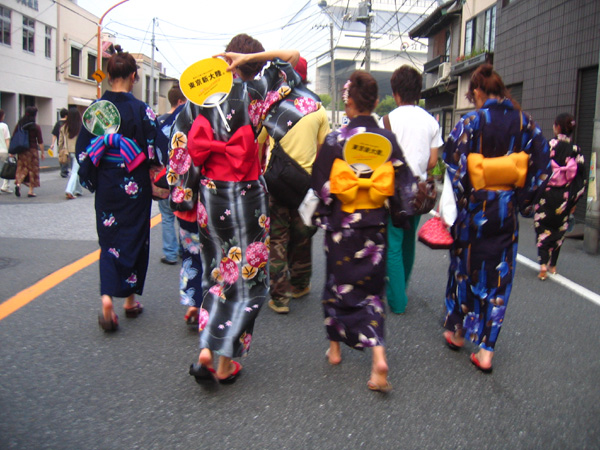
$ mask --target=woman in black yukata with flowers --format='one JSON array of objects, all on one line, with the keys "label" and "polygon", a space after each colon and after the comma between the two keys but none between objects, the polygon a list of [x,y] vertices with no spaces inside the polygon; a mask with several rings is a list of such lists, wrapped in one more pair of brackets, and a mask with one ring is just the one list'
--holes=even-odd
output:
[{"label": "woman in black yukata with flowers", "polygon": [[[409,191],[413,181],[412,173],[406,164],[401,150],[393,133],[380,127],[371,115],[378,101],[377,81],[365,71],[355,71],[345,85],[343,95],[346,113],[351,120],[347,126],[328,135],[313,166],[312,187],[320,200],[313,219],[314,224],[326,230],[325,247],[327,258],[326,282],[322,297],[326,330],[330,345],[327,355],[329,362],[335,365],[342,361],[340,342],[356,349],[372,348],[372,368],[370,378],[367,385],[369,389],[384,392],[391,390],[391,385],[388,381],[388,367],[385,354],[384,326],[385,308],[384,304],[385,282],[386,226],[388,222],[388,210],[384,205],[385,197],[393,195],[395,181]],[[344,143],[353,136],[367,132],[385,137],[390,143],[392,150],[390,159],[372,173],[370,181],[361,177],[360,183],[370,184],[377,177],[380,170],[389,170],[389,178],[381,186],[382,190],[375,196],[371,188],[357,188],[354,199],[349,202],[338,182],[343,178],[352,178],[354,173],[351,167],[344,159]],[[377,197],[377,201],[359,202],[363,194],[372,198]]]},{"label": "woman in black yukata with flowers", "polygon": [[[233,358],[247,355],[252,339],[254,322],[268,292],[269,220],[267,193],[262,177],[261,160],[256,139],[257,131],[271,104],[281,99],[281,94],[271,90],[281,84],[282,76],[292,88],[301,81],[293,69],[299,58],[298,52],[285,50],[265,52],[261,44],[247,35],[237,35],[229,44],[223,56],[230,64],[228,70],[234,70],[237,75],[229,94],[222,104],[214,108],[203,108],[188,102],[176,120],[171,137],[170,166],[174,168],[190,158],[202,171],[197,209],[203,271],[203,299],[199,314],[200,345],[201,351],[197,362],[190,367],[189,373],[200,383],[210,382],[233,383],[243,367]],[[166,175],[171,184],[175,184],[178,177],[185,175],[171,171]],[[272,62],[259,79],[254,79],[268,60]],[[173,202],[182,196],[176,187],[171,194]],[[215,352],[220,358],[216,370],[213,361]],[[227,124],[216,109],[221,108]]]}]

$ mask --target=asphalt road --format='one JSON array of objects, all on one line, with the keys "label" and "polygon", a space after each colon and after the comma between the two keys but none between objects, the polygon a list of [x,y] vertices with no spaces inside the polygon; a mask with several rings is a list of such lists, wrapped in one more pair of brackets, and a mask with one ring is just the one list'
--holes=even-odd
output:
[{"label": "asphalt road", "polygon": [[[184,307],[178,303],[178,267],[162,265],[160,225],[152,229],[150,266],[144,296],[145,313],[134,321],[121,316],[121,328],[116,334],[104,334],[97,325],[99,306],[97,262],[85,267],[0,321],[0,449],[433,449],[591,449],[600,447],[600,307],[551,279],[540,283],[534,270],[520,263],[491,375],[478,372],[468,360],[471,347],[455,353],[447,349],[442,338],[443,298],[448,260],[447,252],[430,250],[419,244],[406,315],[390,315],[386,323],[387,348],[393,392],[387,396],[366,390],[371,354],[343,348],[343,363],[335,368],[325,361],[326,342],[319,299],[324,277],[323,234],[315,235],[313,289],[309,296],[292,302],[290,315],[278,316],[265,306],[257,319],[251,355],[241,361],[245,371],[235,384],[205,391],[186,372],[198,354],[197,335],[183,324]],[[55,172],[45,172],[35,200],[0,194],[0,302],[8,299],[52,273],[97,249],[92,194],[69,202],[64,199],[64,180]],[[581,241],[567,240],[559,261],[559,273],[594,292],[600,294],[599,257],[585,254]],[[522,220],[520,253],[535,261],[534,237],[530,221]]]}]

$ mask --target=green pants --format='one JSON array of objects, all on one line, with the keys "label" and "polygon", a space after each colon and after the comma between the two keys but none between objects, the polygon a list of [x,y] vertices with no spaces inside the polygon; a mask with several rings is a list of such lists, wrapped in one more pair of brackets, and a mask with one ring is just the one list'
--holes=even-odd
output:
[{"label": "green pants", "polygon": [[387,234],[387,279],[386,293],[388,305],[393,313],[404,313],[408,300],[406,292],[415,258],[416,234],[420,218],[420,216],[414,216],[409,218],[410,228],[406,230],[401,228],[397,228],[392,225],[391,220],[388,221]]}]

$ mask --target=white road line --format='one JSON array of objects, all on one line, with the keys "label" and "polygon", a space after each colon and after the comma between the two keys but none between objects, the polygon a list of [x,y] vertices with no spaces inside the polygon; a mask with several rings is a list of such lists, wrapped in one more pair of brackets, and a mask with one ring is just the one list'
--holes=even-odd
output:
[{"label": "white road line", "polygon": [[[549,275],[546,281],[551,280],[563,286],[584,298],[597,305],[600,306],[600,295],[599,295],[580,285],[558,274],[554,275]],[[520,254],[517,254],[517,262],[518,262],[535,270],[535,271],[539,271],[539,264],[531,260]]]}]

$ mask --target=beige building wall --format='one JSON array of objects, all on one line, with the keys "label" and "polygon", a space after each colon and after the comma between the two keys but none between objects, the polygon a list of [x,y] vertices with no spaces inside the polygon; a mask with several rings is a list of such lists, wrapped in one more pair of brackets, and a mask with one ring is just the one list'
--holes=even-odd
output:
[{"label": "beige building wall", "polygon": [[96,97],[97,91],[96,81],[90,76],[95,70],[98,55],[97,42],[97,25],[99,18],[69,0],[56,0],[58,8],[58,16],[57,20],[59,37],[57,44],[58,61],[57,68],[57,76],[59,80],[68,83],[68,104],[77,106],[84,110]]}]

